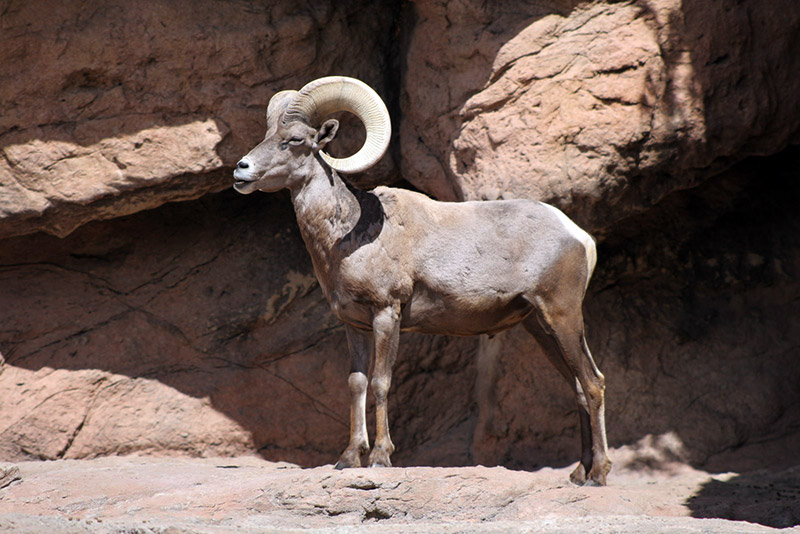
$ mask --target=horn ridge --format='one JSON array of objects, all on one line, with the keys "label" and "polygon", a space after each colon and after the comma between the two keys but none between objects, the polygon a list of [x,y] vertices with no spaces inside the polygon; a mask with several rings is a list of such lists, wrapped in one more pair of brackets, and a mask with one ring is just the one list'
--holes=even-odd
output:
[{"label": "horn ridge", "polygon": [[386,153],[391,135],[391,121],[384,102],[374,90],[362,81],[344,76],[332,76],[318,79],[308,83],[303,87],[286,113],[286,118],[295,117],[304,119],[315,127],[320,125],[327,116],[339,111],[347,111],[357,116],[365,126],[366,138],[363,146],[353,155],[343,158],[335,158],[323,152],[319,153],[329,166],[339,172],[346,173],[362,172],[373,166]]}]

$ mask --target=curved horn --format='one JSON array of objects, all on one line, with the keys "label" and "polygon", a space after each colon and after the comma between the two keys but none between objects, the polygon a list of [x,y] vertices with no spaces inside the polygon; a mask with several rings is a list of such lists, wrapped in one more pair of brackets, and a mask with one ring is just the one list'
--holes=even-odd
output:
[{"label": "curved horn", "polygon": [[269,124],[271,118],[277,118],[279,115],[279,111],[285,110],[288,106],[288,105],[297,94],[297,91],[285,90],[274,94],[269,101],[266,116],[268,124]]},{"label": "curved horn", "polygon": [[330,167],[341,173],[355,173],[364,171],[377,163],[387,150],[391,135],[391,123],[388,111],[380,96],[368,85],[356,79],[342,76],[332,76],[318,79],[308,83],[300,90],[298,95],[285,114],[286,118],[302,118],[315,127],[319,126],[326,117],[338,111],[346,111],[354,114],[363,122],[366,132],[366,139],[363,146],[354,155],[344,158],[335,158],[323,152],[319,153]]}]

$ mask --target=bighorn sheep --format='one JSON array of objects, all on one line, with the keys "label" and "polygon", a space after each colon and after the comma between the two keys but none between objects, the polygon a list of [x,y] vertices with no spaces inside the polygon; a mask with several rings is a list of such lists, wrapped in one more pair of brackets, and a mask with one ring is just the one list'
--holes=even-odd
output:
[{"label": "bighorn sheep", "polygon": [[[576,394],[580,418],[582,451],[580,462],[569,478],[577,484],[604,485],[611,465],[607,455],[604,408],[604,378],[592,359],[584,335],[582,303],[597,258],[593,239],[558,209],[538,201],[521,200],[445,203],[408,190],[380,186],[368,193],[354,188],[338,174],[360,172],[375,164],[385,152],[391,135],[390,117],[380,97],[365,83],[346,77],[327,77],[309,83],[299,91],[281,91],[271,98],[267,112],[267,130],[264,140],[239,161],[234,173],[236,191],[245,194],[289,189],[303,239],[310,254],[319,284],[335,315],[344,323],[352,361],[348,382],[350,394],[350,441],[335,467],[361,467],[361,455],[369,451],[365,409],[369,367],[372,359],[373,369],[370,383],[376,400],[376,437],[369,459],[370,466],[389,466],[394,447],[389,434],[387,398],[401,331],[457,335],[493,334],[520,323],[537,341]],[[335,137],[339,124],[329,116],[336,111],[349,111],[361,119],[366,129],[366,142],[356,154],[339,160],[321,151]]]}]

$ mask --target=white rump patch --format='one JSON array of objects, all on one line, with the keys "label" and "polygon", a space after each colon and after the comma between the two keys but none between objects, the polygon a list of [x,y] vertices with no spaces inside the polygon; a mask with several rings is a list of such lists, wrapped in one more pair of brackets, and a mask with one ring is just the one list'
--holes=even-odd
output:
[{"label": "white rump patch", "polygon": [[586,283],[588,288],[589,279],[596,265],[597,257],[596,248],[594,240],[587,232],[582,229],[566,215],[562,211],[555,207],[545,203],[541,203],[556,214],[559,220],[567,231],[571,235],[584,245],[587,260],[588,274]]}]

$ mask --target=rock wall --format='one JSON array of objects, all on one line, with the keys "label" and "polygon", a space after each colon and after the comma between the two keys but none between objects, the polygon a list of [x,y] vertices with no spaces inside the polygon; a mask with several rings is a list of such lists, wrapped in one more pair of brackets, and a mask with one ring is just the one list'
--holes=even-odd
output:
[{"label": "rock wall", "polygon": [[[555,202],[599,237],[600,262],[585,305],[590,346],[608,381],[608,428],[612,447],[659,441],[670,454],[697,464],[714,463],[729,449],[798,432],[800,330],[792,320],[800,311],[800,245],[796,211],[800,165],[800,69],[795,36],[800,34],[800,16],[788,1],[750,2],[481,2],[467,0],[369,5],[365,2],[189,3],[50,5],[44,2],[5,2],[0,11],[0,270],[0,460],[82,458],[122,453],[220,455],[256,452],[269,459],[315,465],[334,461],[348,440],[345,335],[320,294],[286,194],[239,196],[229,190],[231,165],[263,135],[263,112],[272,93],[333,72],[360,77],[384,94],[393,115],[396,135],[390,156],[358,183],[393,182],[399,171],[412,185],[442,199],[533,197]],[[523,331],[512,330],[491,340],[403,335],[390,404],[397,465],[501,464],[523,468],[570,463],[578,457],[577,417],[568,389]],[[356,131],[338,143],[344,152],[359,141]]]},{"label": "rock wall", "polygon": [[[243,197],[231,191],[106,222],[88,224],[62,240],[42,233],[4,241],[0,271],[4,302],[2,317],[5,361],[0,378],[5,394],[0,401],[0,456],[7,458],[78,458],[132,452],[220,455],[258,451],[268,457],[313,465],[331,461],[347,438],[348,397],[345,386],[349,365],[342,326],[332,317],[315,280],[286,194]],[[471,349],[469,340],[455,341],[418,336],[404,342],[404,360],[426,368],[413,353],[431,353],[430,378],[458,370]],[[474,372],[458,375],[459,393],[446,396],[416,372],[407,385],[419,391],[419,400],[439,399],[439,424],[445,431],[468,416],[459,412],[468,404]],[[439,440],[447,433],[425,428]]]},{"label": "rock wall", "polygon": [[[612,448],[637,442],[650,435],[674,441],[672,445],[663,444],[669,458],[687,460],[696,465],[721,467],[715,456],[750,443],[769,442],[797,432],[800,415],[796,405],[800,389],[800,366],[797,362],[800,332],[795,319],[800,310],[800,242],[797,238],[800,222],[795,209],[799,196],[800,151],[796,148],[769,158],[752,158],[692,190],[671,194],[655,208],[619,223],[599,248],[600,263],[584,306],[590,347],[607,380],[607,421]],[[488,414],[476,431],[477,462],[523,467],[553,463],[568,457],[578,435],[566,386],[520,330],[506,333],[496,361],[496,401],[488,394],[479,408]],[[794,461],[793,454],[778,448],[772,457],[761,457],[754,462],[759,468],[774,462]],[[659,463],[657,458],[646,458],[641,467]]]},{"label": "rock wall", "polygon": [[85,6],[12,0],[3,4],[0,44],[0,106],[0,144],[4,157],[0,159],[0,238],[42,230],[64,237],[86,221],[115,217],[154,207],[169,201],[192,199],[230,186],[230,167],[263,136],[265,107],[273,92],[290,87],[298,88],[311,79],[334,72],[359,77],[383,91],[384,64],[393,21],[391,10],[366,9],[367,2],[224,2],[147,2],[134,6],[127,2],[90,2]]},{"label": "rock wall", "polygon": [[800,16],[791,0],[766,5],[755,2],[688,2],[677,0],[590,3],[561,0],[530,3],[507,1],[487,3],[467,0],[458,2],[419,2],[406,60],[406,82],[403,86],[402,169],[407,180],[442,199],[540,198],[555,203],[597,234],[626,216],[651,206],[672,191],[692,186],[749,155],[773,154],[797,139],[800,93],[796,36],[800,27]]}]

